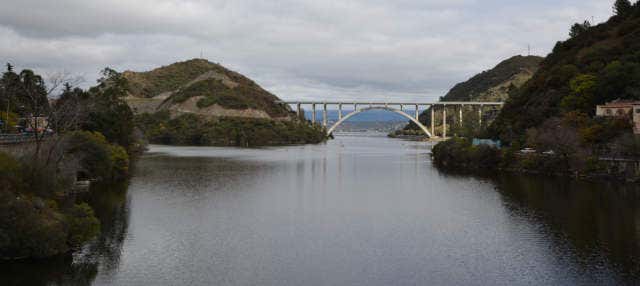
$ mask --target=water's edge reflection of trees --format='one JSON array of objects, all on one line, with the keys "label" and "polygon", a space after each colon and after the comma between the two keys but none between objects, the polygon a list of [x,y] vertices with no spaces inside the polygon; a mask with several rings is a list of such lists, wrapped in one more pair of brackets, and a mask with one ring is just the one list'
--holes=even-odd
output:
[{"label": "water's edge reflection of trees", "polygon": [[637,280],[640,272],[640,206],[640,187],[634,184],[597,183],[558,178],[519,176],[503,176],[493,179],[507,209],[514,212],[523,209],[533,212],[533,216],[545,225],[558,237],[566,238],[575,250],[578,264],[592,257],[602,257],[609,263],[620,269],[622,279]]},{"label": "water's edge reflection of trees", "polygon": [[37,261],[31,260],[15,262],[0,263],[0,276],[8,278],[2,283],[5,285],[91,285],[99,272],[111,272],[116,270],[119,264],[122,246],[127,232],[129,221],[129,202],[127,198],[127,183],[113,185],[100,185],[92,186],[91,192],[78,198],[90,204],[94,210],[101,223],[101,235],[82,249],[73,254],[67,254],[47,259]]},{"label": "water's edge reflection of trees", "polygon": [[[566,178],[545,176],[502,174],[471,174],[467,172],[440,171],[443,176],[460,177],[466,178],[471,177],[492,183],[499,194],[505,208],[512,216],[536,222],[546,228],[558,243],[568,242],[574,250],[577,265],[582,265],[594,257],[601,257],[610,265],[621,271],[620,276],[623,280],[636,281],[640,280],[640,188],[637,184],[613,182],[611,183],[582,181]],[[587,272],[591,269],[583,269]]]},{"label": "water's edge reflection of trees", "polygon": [[[640,186],[626,184],[607,184],[575,181],[561,178],[504,175],[478,178],[488,181],[495,186],[505,209],[514,217],[530,220],[545,227],[556,238],[558,243],[568,242],[575,251],[575,258],[578,265],[592,257],[601,256],[622,271],[621,276],[630,281],[638,280],[640,267]],[[42,261],[29,261],[0,264],[0,277],[11,277],[7,285],[91,285],[99,272],[106,274],[116,272],[119,265],[124,240],[127,233],[130,212],[127,191],[128,186],[123,184],[118,186],[97,186],[84,198],[94,209],[102,225],[102,235],[82,250],[72,255],[66,255]],[[442,173],[446,176],[470,176],[448,173]]]}]

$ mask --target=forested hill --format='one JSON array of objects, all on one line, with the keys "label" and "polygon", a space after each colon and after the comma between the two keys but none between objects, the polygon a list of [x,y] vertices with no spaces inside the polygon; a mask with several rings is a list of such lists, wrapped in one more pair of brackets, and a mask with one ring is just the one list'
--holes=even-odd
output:
[{"label": "forested hill", "polygon": [[522,56],[518,55],[503,61],[494,68],[476,75],[467,81],[456,85],[442,98],[442,101],[502,101],[506,99],[510,90],[523,84],[536,72],[543,58],[536,56]]},{"label": "forested hill", "polygon": [[209,117],[241,117],[269,119],[290,116],[289,111],[286,107],[276,103],[279,99],[248,78],[221,65],[202,59],[194,59],[176,63],[145,72],[137,72],[127,71],[123,73],[128,82],[129,95],[126,101],[139,113],[151,113],[167,109],[173,113],[186,113],[197,114]]},{"label": "forested hill", "polygon": [[558,117],[574,112],[592,116],[595,111],[595,106],[616,99],[640,99],[640,4],[629,5],[629,1],[616,1],[616,14],[605,23],[594,26],[587,22],[572,26],[568,40],[557,43],[553,50],[542,63],[540,68],[522,88],[512,93],[501,113],[489,130],[491,135],[508,142],[516,140],[523,141],[526,130],[541,125],[547,118]]}]

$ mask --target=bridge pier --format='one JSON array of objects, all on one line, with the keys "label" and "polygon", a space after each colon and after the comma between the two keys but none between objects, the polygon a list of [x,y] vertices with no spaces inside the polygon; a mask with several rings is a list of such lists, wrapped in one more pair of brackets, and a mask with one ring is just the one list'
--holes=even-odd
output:
[{"label": "bridge pier", "polygon": [[430,107],[431,111],[431,133],[434,137],[435,135],[435,105],[431,105]]},{"label": "bridge pier", "polygon": [[339,112],[339,119],[340,121],[343,117],[342,108],[342,104],[341,102],[338,106]]},{"label": "bridge pier", "polygon": [[459,124],[461,128],[463,125],[463,111],[464,105],[460,105],[459,110]]},{"label": "bridge pier", "polygon": [[416,104],[415,107],[415,119],[418,120],[419,120],[419,105]]},{"label": "bridge pier", "polygon": [[312,124],[315,124],[316,122],[316,105],[314,102],[312,105]]},{"label": "bridge pier", "polygon": [[301,103],[297,103],[296,105],[297,105],[296,107],[298,118],[302,120],[304,119],[304,116],[302,112],[302,108]]},{"label": "bridge pier", "polygon": [[480,105],[478,110],[479,118],[479,127],[482,127],[482,123],[483,111],[483,105]]},{"label": "bridge pier", "polygon": [[325,102],[323,105],[323,123],[322,123],[325,128],[327,127],[327,105]]},{"label": "bridge pier", "polygon": [[445,138],[446,140],[447,134],[447,118],[446,109],[446,105],[447,104],[443,105],[443,138]]}]

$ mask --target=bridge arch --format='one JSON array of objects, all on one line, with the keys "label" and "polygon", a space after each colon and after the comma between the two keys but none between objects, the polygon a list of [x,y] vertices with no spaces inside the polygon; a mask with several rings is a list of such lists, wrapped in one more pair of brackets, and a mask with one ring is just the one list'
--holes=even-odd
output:
[{"label": "bridge arch", "polygon": [[393,108],[386,106],[371,106],[373,107],[368,107],[356,110],[348,114],[334,124],[328,129],[327,134],[332,134],[335,130],[339,126],[350,118],[356,115],[367,111],[374,110],[384,110],[396,113],[401,115],[405,117],[416,124],[428,137],[433,137],[427,128],[415,118],[410,115],[399,109]]}]

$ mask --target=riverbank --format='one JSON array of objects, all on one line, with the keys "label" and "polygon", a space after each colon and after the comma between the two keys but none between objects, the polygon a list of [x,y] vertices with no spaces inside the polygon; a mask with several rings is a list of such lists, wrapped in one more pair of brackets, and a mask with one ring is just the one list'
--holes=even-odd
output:
[{"label": "riverbank", "polygon": [[135,119],[136,124],[143,132],[149,143],[156,144],[182,146],[225,146],[248,147],[295,145],[306,144],[317,144],[328,140],[325,129],[317,125],[313,125],[306,121],[294,119],[290,120],[280,120],[249,118],[239,118],[227,117],[208,119],[197,115],[187,114],[174,117],[166,110],[152,114],[145,114],[137,115]]},{"label": "riverbank", "polygon": [[604,158],[592,156],[579,157],[574,154],[559,154],[552,152],[539,153],[534,151],[523,152],[516,146],[504,149],[500,149],[490,146],[482,145],[474,146],[469,140],[461,138],[453,138],[435,145],[432,151],[433,164],[443,169],[485,173],[508,172],[516,174],[528,174],[569,177],[576,179],[597,181],[610,180],[617,181],[636,182],[640,181],[640,160],[629,158],[625,159],[619,158]]}]

